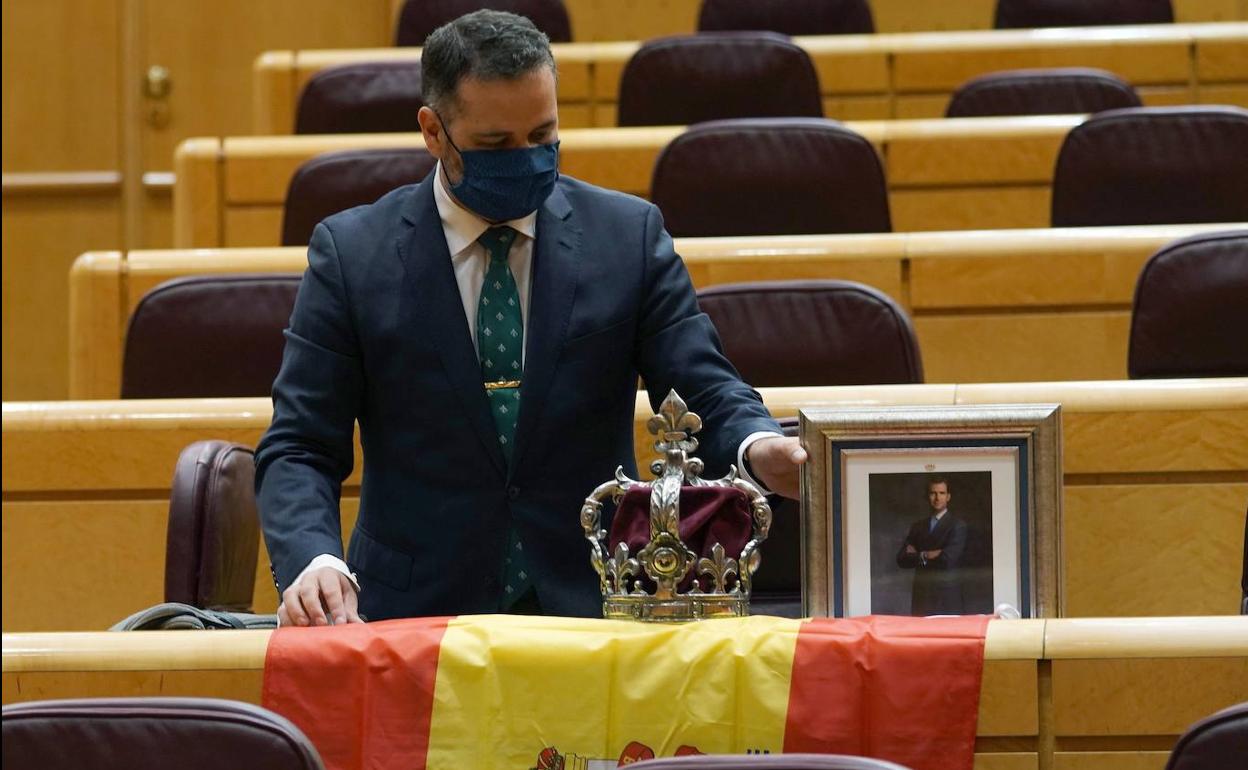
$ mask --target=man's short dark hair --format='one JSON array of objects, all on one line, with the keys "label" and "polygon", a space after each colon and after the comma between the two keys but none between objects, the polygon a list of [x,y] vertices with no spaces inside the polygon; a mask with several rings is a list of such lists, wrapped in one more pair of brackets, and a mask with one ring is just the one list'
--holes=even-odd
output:
[{"label": "man's short dark hair", "polygon": [[469,75],[482,80],[513,79],[544,66],[556,69],[548,37],[526,17],[506,12],[483,9],[462,16],[434,30],[426,39],[421,56],[423,101],[441,114],[454,107],[458,84]]},{"label": "man's short dark hair", "polygon": [[946,487],[946,491],[948,491],[949,486],[947,478],[942,475],[928,475],[926,483],[926,487],[929,491],[933,485],[940,484],[944,484]]}]

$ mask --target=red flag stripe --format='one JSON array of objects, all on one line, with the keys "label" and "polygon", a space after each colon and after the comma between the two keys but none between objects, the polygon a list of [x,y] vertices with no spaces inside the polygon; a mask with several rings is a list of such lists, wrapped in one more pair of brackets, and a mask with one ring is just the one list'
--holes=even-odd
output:
[{"label": "red flag stripe", "polygon": [[261,705],[287,717],[313,739],[326,767],[332,770],[362,770],[366,767],[395,766],[423,770],[426,766],[440,646],[450,617],[316,628],[281,628],[273,633],[267,648]]},{"label": "red flag stripe", "polygon": [[802,626],[796,645],[785,731],[784,753],[842,753],[886,759],[919,770],[967,770],[973,763],[987,615],[944,618],[874,617],[812,621]]}]

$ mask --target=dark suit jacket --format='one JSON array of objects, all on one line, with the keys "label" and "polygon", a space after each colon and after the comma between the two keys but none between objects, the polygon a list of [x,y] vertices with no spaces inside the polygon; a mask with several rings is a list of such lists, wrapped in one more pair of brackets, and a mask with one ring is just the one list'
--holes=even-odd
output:
[{"label": "dark suit jacket", "polygon": [[637,375],[642,374],[655,407],[673,387],[705,421],[699,453],[712,476],[726,472],[740,442],[753,431],[778,430],[757,393],[742,383],[723,355],[711,321],[699,311],[689,277],[653,204],[563,177],[538,214],[519,420],[510,468],[501,453],[433,194],[434,174],[418,185],[398,189],[373,204],[334,215],[317,226],[287,335],[283,363],[273,388],[274,418],[256,453],[258,505],[279,592],[319,553],[342,555],[339,516],[340,484],[353,468],[353,424],[358,420],[365,462],[359,514],[346,561],[361,579],[360,610],[369,619],[497,611],[500,593],[500,568],[509,530],[514,525],[522,541],[540,603],[551,614],[599,616],[602,602],[578,515],[582,500],[621,465],[634,479],[633,428]]},{"label": "dark suit jacket", "polygon": [[[896,558],[899,567],[915,569],[912,598],[912,614],[918,616],[937,614],[962,614],[964,607],[959,569],[967,540],[967,525],[949,511],[940,520],[935,528],[929,531],[930,515],[913,522]],[[923,563],[918,553],[906,554],[907,545],[913,546],[917,552],[940,550],[940,555]]]}]

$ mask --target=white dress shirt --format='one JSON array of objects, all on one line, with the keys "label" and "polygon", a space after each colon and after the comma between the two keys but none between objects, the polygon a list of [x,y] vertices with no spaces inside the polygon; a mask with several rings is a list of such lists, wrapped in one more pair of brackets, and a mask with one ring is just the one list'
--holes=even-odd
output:
[{"label": "white dress shirt", "polygon": [[[446,189],[440,161],[434,172],[438,176],[434,188],[434,197],[451,257],[455,276],[474,346],[477,342],[477,308],[489,258],[485,248],[477,239],[493,225],[457,203]],[[535,240],[537,211],[526,216],[503,223],[513,228],[522,236],[514,239],[509,253],[508,262],[519,293],[523,323],[527,328],[532,267],[533,245]],[[348,576],[358,592],[359,584],[343,560],[330,554],[322,554],[313,558],[291,585],[297,586],[306,574],[322,567],[331,567]],[[758,432],[748,435],[738,448],[737,467],[741,476],[763,488],[761,484],[748,475],[744,468],[744,455],[749,446],[759,438],[781,435],[773,432]],[[527,350],[528,334],[524,336]]]}]

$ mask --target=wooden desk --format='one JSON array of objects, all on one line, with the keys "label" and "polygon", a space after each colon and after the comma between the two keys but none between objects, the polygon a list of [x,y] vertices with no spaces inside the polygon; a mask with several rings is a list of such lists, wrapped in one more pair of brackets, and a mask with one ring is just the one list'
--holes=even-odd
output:
[{"label": "wooden desk", "polygon": [[[1244,508],[1248,487],[1248,379],[892,386],[761,390],[773,414],[792,417],[802,406],[988,403],[1062,403],[1064,416],[1064,509],[1061,589],[1069,616],[1187,614],[1225,614],[1237,611]],[[268,399],[6,403],[3,414],[3,628],[9,631],[98,630],[161,600],[168,496],[173,467],[180,449],[200,438],[219,438],[254,445],[272,418]],[[263,548],[259,558],[255,594],[257,611],[272,611],[276,603]],[[361,463],[357,452],[356,470],[344,485],[343,526],[349,532],[358,508]],[[639,394],[635,426],[640,468],[648,465],[650,441],[643,424],[653,411]],[[1161,554],[1167,569],[1156,568]]]},{"label": "wooden desk", "polygon": [[[972,77],[999,70],[1042,67],[1087,66],[1111,70],[1135,86],[1146,104],[1231,103],[1248,106],[1248,23],[1199,23],[1186,24],[1032,30],[990,30],[798,37],[794,41],[809,53],[817,70],[826,116],[843,120],[942,117],[953,90]],[[254,124],[257,135],[292,133],[299,94],[313,74],[328,67],[365,61],[419,61],[420,49],[383,49],[270,51],[259,56],[254,65]],[[614,127],[620,79],[625,65],[640,42],[561,43],[552,46],[560,73],[558,92],[561,124],[566,128]],[[947,2],[936,7],[943,14]]]},{"label": "wooden desk", "polygon": [[[976,770],[1162,768],[1177,735],[1197,719],[1248,697],[1248,617],[1191,617],[1114,619],[991,621],[987,635],[976,748]],[[210,633],[148,632],[125,634],[87,633],[4,633],[3,638],[3,703],[66,697],[157,695],[225,697],[258,703],[269,631],[223,631]]]},{"label": "wooden desk", "polygon": [[[1228,224],[854,235],[677,239],[676,244],[697,287],[744,281],[834,278],[864,282],[889,294],[911,314],[920,342],[928,382],[991,382],[1043,380],[1125,379],[1131,305],[1137,274],[1147,258],[1167,242],[1199,232],[1226,229]],[[306,266],[306,248],[293,247],[110,252],[87,253],[76,262],[70,275],[70,398],[78,399],[119,397],[123,343],[128,320],[143,295],[162,282],[184,276],[235,273],[301,272]]]},{"label": "wooden desk", "polygon": [[[1080,115],[993,118],[878,121],[847,124],[871,141],[880,154],[888,182],[894,231],[988,229],[1048,226],[1050,219],[1050,187],[1057,154],[1067,131],[1084,120]],[[208,138],[190,139],[180,145],[176,157],[174,245],[179,248],[270,246],[279,244],[282,209],[289,181],[301,163],[321,153],[354,148],[424,146],[420,134],[370,134]],[[685,128],[678,126],[604,129],[570,129],[561,131],[561,168],[564,173],[595,184],[641,196],[648,196],[653,165],[662,148]]]}]

